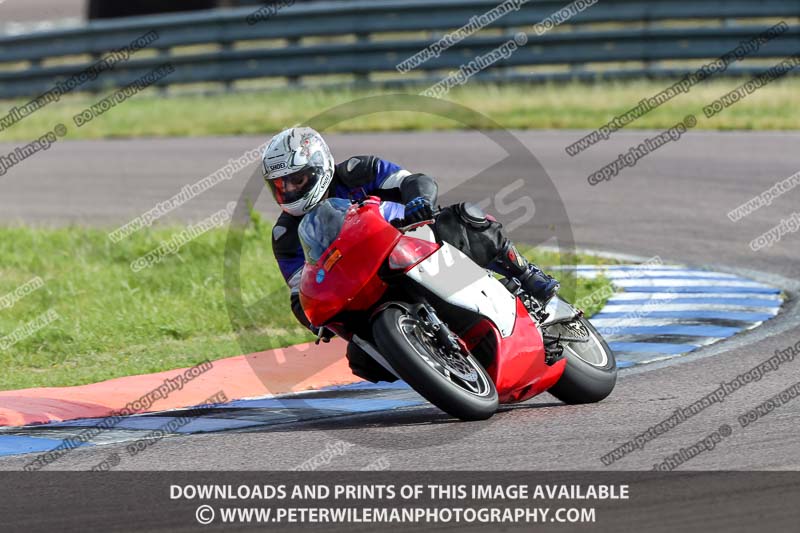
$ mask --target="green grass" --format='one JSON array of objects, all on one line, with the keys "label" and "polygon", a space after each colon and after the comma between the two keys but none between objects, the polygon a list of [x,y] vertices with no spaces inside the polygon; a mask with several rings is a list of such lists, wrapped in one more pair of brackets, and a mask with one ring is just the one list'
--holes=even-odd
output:
[{"label": "green grass", "polygon": [[[5,336],[22,324],[53,308],[61,319],[0,353],[0,390],[36,386],[57,386],[83,384],[119,376],[152,372],[192,365],[207,358],[211,359],[240,354],[242,350],[230,322],[225,303],[223,279],[223,253],[227,231],[220,228],[203,235],[151,268],[134,274],[129,263],[152,250],[183,228],[164,228],[142,231],[118,244],[111,244],[105,230],[84,228],[44,229],[0,228],[0,294],[4,295],[37,275],[47,284],[17,303],[14,307],[0,311],[0,330]],[[270,246],[270,228],[260,225],[246,232],[242,263],[242,295],[245,302],[254,302],[273,291],[283,296],[251,310],[253,322],[261,326],[249,328],[247,342],[265,349],[308,340],[309,334],[296,323],[290,311],[284,282],[274,264]]]},{"label": "green grass", "polygon": [[[600,311],[607,301],[611,283],[609,279],[601,275],[591,279],[578,278],[561,270],[553,269],[547,267],[558,266],[585,265],[605,265],[620,264],[618,260],[607,257],[602,257],[581,253],[562,253],[554,251],[538,249],[522,245],[521,250],[526,257],[535,264],[540,265],[544,271],[553,276],[561,282],[560,294],[572,302],[581,302],[585,316],[590,317]],[[594,298],[585,298],[590,295],[594,295]]]},{"label": "green grass", "polygon": [[[257,219],[242,235],[241,296],[249,312],[232,327],[225,302],[223,264],[228,229],[217,228],[190,242],[155,266],[135,274],[130,268],[131,262],[152,250],[184,227],[166,227],[145,229],[114,245],[107,237],[107,230],[79,227],[57,228],[0,227],[0,298],[38,275],[46,284],[9,308],[0,309],[0,337],[52,309],[60,318],[5,350],[0,349],[0,390],[42,386],[78,385],[126,375],[156,372],[195,364],[207,358],[211,360],[311,340],[311,335],[296,323],[288,304],[288,292],[272,257],[269,224]],[[607,285],[607,279],[579,280],[577,298]],[[531,252],[542,264],[561,264],[566,260],[551,252]],[[573,258],[583,263],[606,262],[602,259],[583,256]]]},{"label": "green grass", "polygon": [[[75,128],[72,117],[101,98],[84,95],[67,97],[42,109],[0,134],[0,141],[29,141],[51,130],[57,122],[69,125],[69,139],[169,136],[269,135],[294,124],[303,123],[323,111],[358,98],[383,93],[378,90],[294,90],[278,89],[272,91],[220,94],[210,96],[188,95],[161,97],[151,90],[139,95],[114,108],[81,128]],[[471,83],[451,91],[446,98],[487,115],[506,128],[557,128],[594,129],[634,106],[643,98],[652,96],[667,87],[670,81],[642,81],[499,86]],[[800,128],[800,79],[796,77],[773,82],[711,119],[704,118],[701,108],[746,81],[742,79],[718,79],[693,87],[689,93],[680,95],[631,124],[628,128],[668,128],[691,113],[698,117],[698,129],[727,130],[788,130]],[[460,123],[444,118],[411,111],[378,113],[343,122],[328,131],[373,131],[440,130],[463,128]],[[24,101],[0,102],[0,109],[7,109]]]}]

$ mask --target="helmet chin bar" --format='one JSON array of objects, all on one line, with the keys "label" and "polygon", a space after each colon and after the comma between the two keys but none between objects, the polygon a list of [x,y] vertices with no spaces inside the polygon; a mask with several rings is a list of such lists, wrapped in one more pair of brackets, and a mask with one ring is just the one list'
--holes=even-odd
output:
[{"label": "helmet chin bar", "polygon": [[303,208],[306,202],[305,198],[289,204],[279,204],[282,210],[287,213],[293,216],[303,216],[306,212]]},{"label": "helmet chin bar", "polygon": [[[279,204],[283,211],[293,216],[302,216],[309,212],[321,202],[329,196],[329,190],[332,179],[332,173],[327,173],[320,179],[320,184],[325,186],[311,191],[305,196],[292,203],[286,204]],[[318,197],[308,197],[316,192]]]}]

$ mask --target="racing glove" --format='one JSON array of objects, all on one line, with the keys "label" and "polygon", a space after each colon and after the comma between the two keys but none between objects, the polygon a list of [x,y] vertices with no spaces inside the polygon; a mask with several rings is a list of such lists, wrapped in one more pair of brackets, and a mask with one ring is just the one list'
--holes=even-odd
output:
[{"label": "racing glove", "polygon": [[417,197],[405,204],[404,222],[409,225],[428,220],[433,219],[433,207],[429,199],[422,197]]}]

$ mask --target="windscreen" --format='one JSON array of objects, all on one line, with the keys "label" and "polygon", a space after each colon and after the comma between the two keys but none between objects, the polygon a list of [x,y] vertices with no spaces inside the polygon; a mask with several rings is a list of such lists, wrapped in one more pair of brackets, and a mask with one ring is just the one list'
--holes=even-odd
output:
[{"label": "windscreen", "polygon": [[299,237],[307,262],[315,264],[323,253],[339,235],[343,224],[346,212],[350,205],[350,201],[339,198],[332,198],[324,201],[303,217],[299,227]]}]

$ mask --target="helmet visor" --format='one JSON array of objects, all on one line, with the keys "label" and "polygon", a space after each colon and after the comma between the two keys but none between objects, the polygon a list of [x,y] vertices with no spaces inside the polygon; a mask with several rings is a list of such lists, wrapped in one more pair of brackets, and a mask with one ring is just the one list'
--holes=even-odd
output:
[{"label": "helmet visor", "polygon": [[267,180],[273,195],[278,203],[284,205],[293,203],[301,199],[315,187],[322,177],[324,173],[322,167],[316,166],[308,166],[300,170],[291,174],[277,178]]}]

